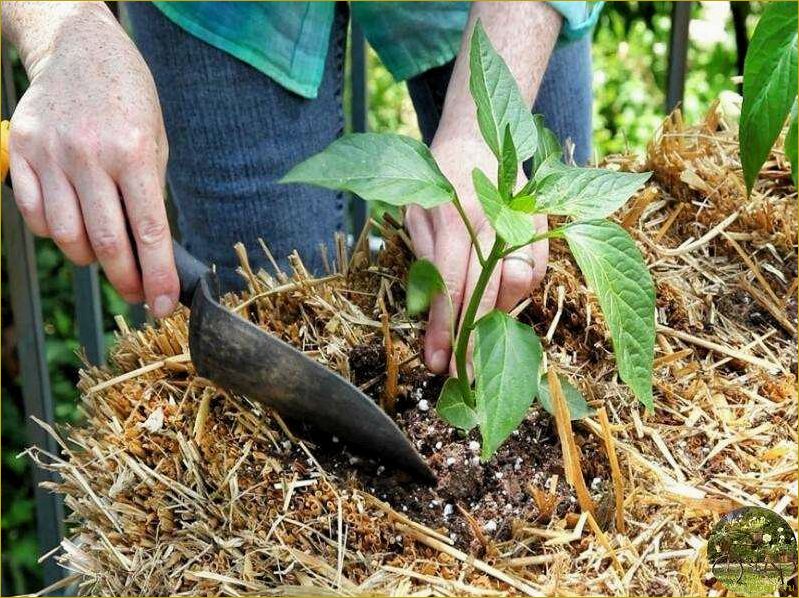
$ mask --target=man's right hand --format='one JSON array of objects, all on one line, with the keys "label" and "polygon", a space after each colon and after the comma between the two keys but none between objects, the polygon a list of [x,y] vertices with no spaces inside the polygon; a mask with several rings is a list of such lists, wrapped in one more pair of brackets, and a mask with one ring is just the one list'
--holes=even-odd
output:
[{"label": "man's right hand", "polygon": [[[166,316],[177,304],[179,288],[163,194],[168,147],[160,108],[152,76],[138,51],[103,3],[65,3],[3,2],[3,29],[18,47],[31,82],[13,114],[9,143],[11,159],[10,168],[16,202],[30,230],[38,236],[51,237],[68,258],[80,266],[99,260],[111,283],[129,303],[145,299],[156,317]],[[126,219],[135,238],[128,238]],[[135,242],[138,260],[130,243]]]}]

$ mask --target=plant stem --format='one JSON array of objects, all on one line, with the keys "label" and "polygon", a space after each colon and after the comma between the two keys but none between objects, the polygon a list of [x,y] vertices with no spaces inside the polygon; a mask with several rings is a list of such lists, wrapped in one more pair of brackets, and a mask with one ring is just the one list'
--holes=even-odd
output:
[{"label": "plant stem", "polygon": [[468,344],[479,305],[494,269],[501,260],[505,246],[505,242],[497,238],[486,260],[469,301],[458,336],[455,351],[455,359],[458,378],[464,400],[468,405],[473,406],[471,398],[471,390],[468,373],[466,368]]},{"label": "plant stem", "polygon": [[485,268],[486,260],[482,252],[476,233],[461,204],[456,194],[453,198],[453,203],[468,232],[477,255],[481,267]]},{"label": "plant stem", "polygon": [[522,245],[517,245],[509,247],[503,251],[500,257],[504,258],[522,248],[535,243],[546,238],[552,238],[560,236],[562,228],[551,230],[534,236],[530,241]]}]

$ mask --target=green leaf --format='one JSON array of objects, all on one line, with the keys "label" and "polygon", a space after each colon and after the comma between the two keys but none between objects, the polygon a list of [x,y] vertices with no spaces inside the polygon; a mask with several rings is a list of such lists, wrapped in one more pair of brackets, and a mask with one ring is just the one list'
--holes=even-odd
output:
[{"label": "green leaf", "polygon": [[[594,411],[585,400],[579,390],[575,387],[563,376],[558,376],[570,415],[571,420],[578,420],[593,415]],[[555,412],[546,376],[542,376],[539,382],[538,399],[542,407],[549,413],[554,416]]]},{"label": "green leaf", "polygon": [[353,192],[368,201],[377,201],[396,206],[415,203],[427,209],[451,201],[454,195],[453,187],[440,171],[428,148],[422,142],[400,135],[368,133],[357,133],[343,136],[329,145],[326,149],[297,165],[281,179],[281,183],[307,183],[331,189]]},{"label": "green leaf", "polygon": [[636,396],[648,409],[652,409],[652,372],[655,332],[654,312],[655,308],[655,295],[653,282],[641,254],[632,239],[624,229],[610,221],[596,220],[569,225],[562,230],[572,253],[590,288],[597,296],[610,332],[621,379],[625,381]]},{"label": "green leaf", "polygon": [[524,212],[529,214],[535,212],[536,208],[536,201],[534,196],[530,195],[518,195],[511,200],[509,206],[512,210]]},{"label": "green leaf", "polygon": [[520,424],[538,392],[539,368],[542,356],[541,342],[531,327],[519,322],[500,310],[494,310],[479,320],[475,326],[475,339],[474,362],[476,411],[482,439],[482,459],[487,460]]},{"label": "green leaf", "polygon": [[412,264],[409,271],[406,292],[406,307],[409,314],[416,315],[427,310],[434,296],[442,292],[447,293],[446,285],[441,275],[433,263],[425,259],[419,259]]},{"label": "green leaf", "polygon": [[546,176],[560,169],[568,167],[560,160],[560,154],[551,154],[537,165],[533,171],[533,175],[524,186],[516,195],[515,197],[534,196],[536,192],[537,186]]},{"label": "green leaf", "polygon": [[752,37],[744,63],[743,102],[740,121],[740,148],[742,168],[747,190],[751,191],[758,174],[782,128],[797,93],[797,7],[795,2],[769,2],[764,5],[763,13]]},{"label": "green leaf", "polygon": [[568,216],[578,220],[588,220],[602,218],[614,212],[626,202],[650,177],[652,173],[626,173],[597,168],[585,168],[562,165],[556,167],[549,160],[538,171],[545,171],[542,176],[536,175],[535,182],[536,209],[543,213]]},{"label": "green leaf", "polygon": [[537,147],[532,157],[531,172],[534,176],[542,164],[553,156],[555,160],[560,160],[562,156],[562,150],[560,142],[554,132],[545,127],[543,114],[535,114],[534,120],[538,134]]},{"label": "green leaf", "polygon": [[557,154],[552,154],[542,161],[542,162],[538,167],[531,181],[532,187],[533,188],[547,176],[552,173],[562,169],[571,168],[577,168],[575,167],[566,165],[561,160],[561,156]]},{"label": "green leaf", "polygon": [[510,131],[509,124],[505,129],[505,131],[502,148],[502,159],[500,163],[498,180],[499,192],[503,200],[503,203],[507,203],[506,199],[512,197],[516,182],[518,171],[518,160]]},{"label": "green leaf", "polygon": [[797,181],[799,177],[799,165],[798,163],[799,141],[797,133],[797,103],[795,99],[792,110],[789,125],[784,144],[784,151],[790,162],[791,166],[791,172],[793,181],[795,187],[799,185]]},{"label": "green leaf", "polygon": [[519,161],[523,162],[531,156],[535,150],[537,142],[537,134],[530,107],[525,105],[515,80],[504,61],[494,49],[487,36],[479,19],[475,25],[470,44],[470,90],[477,108],[477,119],[480,130],[487,144],[499,161],[502,154],[501,142],[505,127],[509,125]]},{"label": "green leaf", "polygon": [[436,410],[440,417],[455,427],[468,432],[477,425],[477,416],[473,408],[465,402],[463,396],[458,379],[449,377],[446,381],[442,389],[436,405]]},{"label": "green leaf", "polygon": [[484,173],[478,169],[474,169],[472,173],[473,182],[477,197],[482,206],[487,218],[498,235],[505,241],[511,245],[523,245],[529,242],[537,233],[533,216],[524,212],[512,209],[504,203],[497,189]]}]

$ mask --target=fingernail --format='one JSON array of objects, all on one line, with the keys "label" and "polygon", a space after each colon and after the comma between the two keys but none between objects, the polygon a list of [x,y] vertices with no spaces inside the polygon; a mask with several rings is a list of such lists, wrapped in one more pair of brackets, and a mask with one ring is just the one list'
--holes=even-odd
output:
[{"label": "fingernail", "polygon": [[159,295],[155,300],[152,307],[153,315],[157,318],[162,318],[168,316],[173,311],[174,303],[170,297],[166,295]]},{"label": "fingernail", "polygon": [[443,350],[436,350],[432,355],[430,362],[430,369],[435,372],[443,372],[446,368],[448,364],[449,358],[447,351]]}]

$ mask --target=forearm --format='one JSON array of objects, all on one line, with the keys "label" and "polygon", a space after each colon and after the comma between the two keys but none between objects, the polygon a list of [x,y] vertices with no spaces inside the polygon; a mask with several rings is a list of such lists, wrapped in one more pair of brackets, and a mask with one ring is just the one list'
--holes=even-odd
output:
[{"label": "forearm", "polygon": [[35,75],[38,67],[62,35],[80,35],[87,28],[79,26],[89,21],[101,21],[115,24],[115,19],[104,2],[50,2],[13,0],[2,2],[2,32],[4,37],[17,47],[26,70],[31,77]]},{"label": "forearm", "polygon": [[441,120],[436,138],[474,140],[480,139],[475,107],[469,91],[469,44],[474,24],[479,18],[498,53],[503,57],[518,85],[525,103],[532,107],[561,27],[561,16],[547,4],[542,2],[474,2],[472,7],[448,89]]}]

